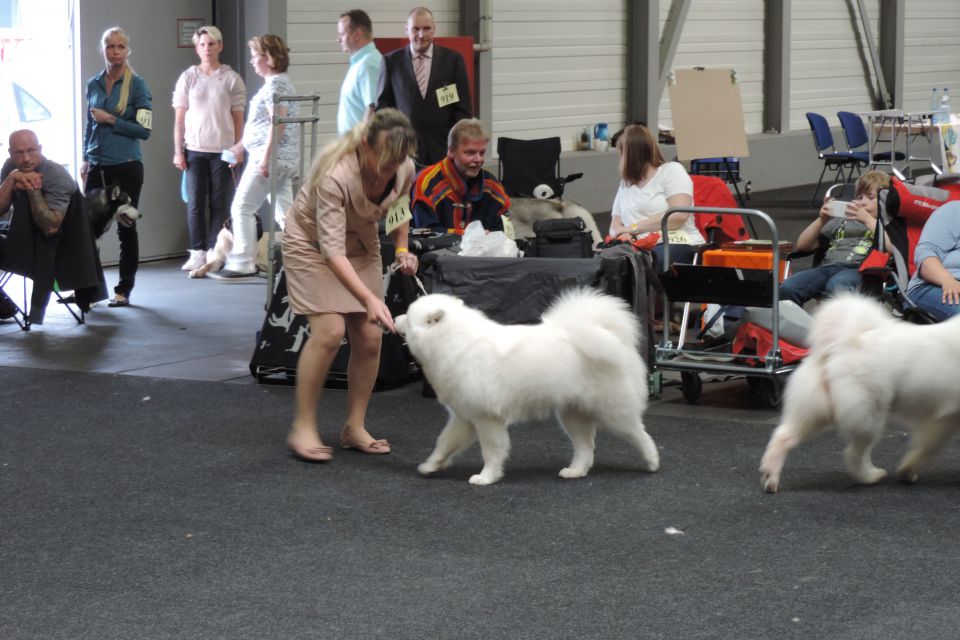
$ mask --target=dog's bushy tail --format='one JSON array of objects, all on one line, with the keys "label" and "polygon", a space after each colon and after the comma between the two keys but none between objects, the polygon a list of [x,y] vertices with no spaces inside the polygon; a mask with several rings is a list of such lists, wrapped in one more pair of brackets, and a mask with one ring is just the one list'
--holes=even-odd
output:
[{"label": "dog's bushy tail", "polygon": [[809,336],[811,336],[811,354],[817,357],[825,357],[846,347],[860,348],[858,338],[869,330],[876,329],[894,320],[882,307],[879,303],[859,294],[850,293],[838,295],[826,302],[815,312]]},{"label": "dog's bushy tail", "polygon": [[[575,288],[566,291],[553,303],[543,315],[543,322],[566,327],[576,334],[589,335],[598,331],[613,335],[620,349],[629,349],[635,352],[639,349],[640,335],[639,323],[624,300],[587,288]],[[598,340],[593,344],[598,350],[604,341]],[[591,343],[585,339],[586,345]],[[597,353],[601,358],[603,354]]]}]

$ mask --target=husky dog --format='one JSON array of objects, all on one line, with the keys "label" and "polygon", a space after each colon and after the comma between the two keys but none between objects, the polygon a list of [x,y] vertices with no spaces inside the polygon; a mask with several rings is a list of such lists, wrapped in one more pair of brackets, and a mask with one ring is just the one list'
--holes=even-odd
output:
[{"label": "husky dog", "polygon": [[95,238],[100,238],[112,225],[115,217],[120,225],[129,226],[140,217],[140,213],[132,204],[129,195],[115,185],[104,188],[97,188],[84,195],[87,212]]},{"label": "husky dog", "polygon": [[452,296],[437,294],[423,296],[411,304],[406,315],[397,318],[397,326],[449,414],[449,420],[439,436],[434,451],[417,470],[427,476],[449,465],[454,456],[479,439],[484,463],[482,471],[470,478],[470,484],[485,485],[500,481],[510,446],[507,428],[513,423],[557,415],[572,442],[574,453],[570,465],[560,471],[561,478],[584,478],[593,465],[595,431],[600,425],[625,438],[640,451],[645,470],[657,471],[660,454],[642,422],[647,396],[646,367],[638,352],[639,324],[622,300],[585,288],[567,292],[545,312],[539,325],[500,325]]},{"label": "husky dog", "polygon": [[800,443],[835,426],[846,443],[844,458],[849,473],[859,484],[874,484],[887,474],[872,464],[870,451],[882,436],[889,416],[897,416],[911,431],[910,446],[896,473],[902,480],[915,481],[922,468],[939,450],[960,423],[960,393],[956,392],[960,373],[960,316],[937,325],[917,326],[894,318],[876,302],[855,294],[846,294],[827,301],[815,314],[810,333],[812,350],[787,382],[781,423],[773,432],[761,462],[761,484],[767,492],[779,490],[781,472],[788,453]]}]

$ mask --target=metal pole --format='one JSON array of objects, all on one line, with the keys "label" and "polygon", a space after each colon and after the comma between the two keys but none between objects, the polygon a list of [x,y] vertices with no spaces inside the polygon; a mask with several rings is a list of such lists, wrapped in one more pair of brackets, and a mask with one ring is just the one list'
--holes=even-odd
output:
[{"label": "metal pole", "polygon": [[[276,178],[277,164],[277,155],[276,150],[279,143],[280,134],[279,127],[289,124],[311,125],[311,161],[316,151],[317,125],[319,121],[318,108],[320,97],[318,93],[310,95],[274,95],[273,102],[273,132],[271,148],[270,175],[270,193],[271,213],[269,221],[264,223],[264,229],[267,235],[267,279],[266,306],[268,310],[273,293],[276,277],[276,272],[274,266],[276,254],[275,240],[276,230],[275,220],[277,197],[277,182]],[[310,116],[277,116],[279,103],[307,102],[312,102],[312,112]],[[301,182],[303,171],[304,162],[303,147],[303,131],[300,135],[301,154],[299,171]],[[293,176],[292,181],[296,180],[298,176]]]}]

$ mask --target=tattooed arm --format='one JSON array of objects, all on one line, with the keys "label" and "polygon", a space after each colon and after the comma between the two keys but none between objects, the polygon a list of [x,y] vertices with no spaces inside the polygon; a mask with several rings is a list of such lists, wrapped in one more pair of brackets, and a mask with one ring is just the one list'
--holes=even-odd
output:
[{"label": "tattooed arm", "polygon": [[40,189],[27,190],[27,196],[30,206],[31,214],[35,223],[42,232],[47,236],[52,236],[59,232],[64,216],[64,212],[50,207]]}]

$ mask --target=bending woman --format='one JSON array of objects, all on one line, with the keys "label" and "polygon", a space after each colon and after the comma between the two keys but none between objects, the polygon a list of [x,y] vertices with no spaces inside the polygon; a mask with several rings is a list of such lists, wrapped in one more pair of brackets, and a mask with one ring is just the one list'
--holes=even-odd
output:
[{"label": "bending woman", "polygon": [[[619,155],[619,170],[621,181],[612,207],[610,235],[627,242],[651,232],[660,233],[662,215],[671,207],[691,207],[693,202],[693,183],[681,164],[664,160],[658,144],[650,130],[644,125],[634,124],[626,127],[615,144]],[[703,243],[704,239],[696,227],[692,214],[676,213],[669,218],[671,262],[690,263],[694,255],[693,245]],[[655,262],[659,266],[663,260],[662,239],[653,250]]]},{"label": "bending woman", "polygon": [[[400,197],[409,194],[414,176],[415,133],[406,117],[395,109],[383,109],[324,149],[315,161],[308,177],[287,214],[282,248],[290,302],[294,311],[307,317],[311,334],[299,357],[296,381],[296,411],[287,443],[294,455],[306,461],[322,462],[332,459],[332,448],[324,446],[317,429],[317,405],[328,370],[346,332],[351,348],[348,369],[348,415],[339,439],[342,447],[373,454],[390,453],[389,442],[370,436],[364,420],[378,370],[382,330],[396,331],[384,298],[378,224]],[[409,222],[391,232],[396,248],[396,262],[403,273],[416,273],[418,258],[407,250]]]},{"label": "bending woman", "polygon": [[[105,70],[87,82],[86,99],[88,108],[84,133],[84,160],[80,169],[85,192],[115,184],[129,195],[133,206],[138,207],[144,176],[142,157],[139,141],[150,138],[152,123],[152,97],[144,80],[133,72],[127,61],[130,54],[129,40],[122,28],[117,26],[107,29],[102,36],[100,46],[106,65]],[[127,306],[134,286],[139,259],[138,236],[136,222],[125,218],[117,224],[120,247],[119,260],[119,283],[114,289],[115,295],[107,305],[111,307]]]}]

